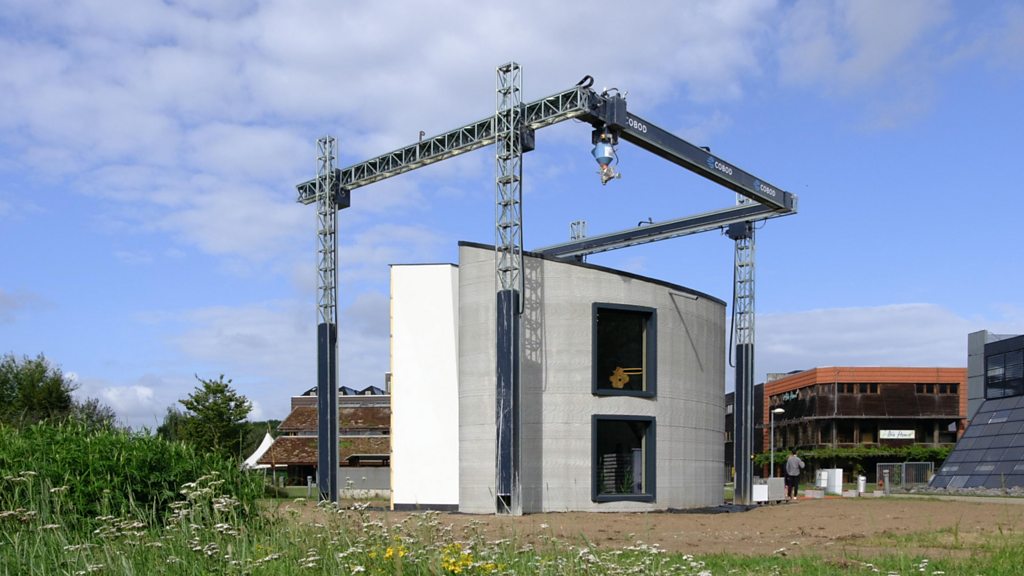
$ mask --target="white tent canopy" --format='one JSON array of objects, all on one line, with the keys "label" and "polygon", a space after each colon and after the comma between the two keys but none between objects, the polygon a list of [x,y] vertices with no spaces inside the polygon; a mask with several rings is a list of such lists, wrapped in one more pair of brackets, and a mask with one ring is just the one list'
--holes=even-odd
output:
[{"label": "white tent canopy", "polygon": [[265,469],[270,468],[270,465],[264,464],[257,464],[257,462],[271,446],[274,442],[274,439],[268,431],[259,446],[243,463],[242,467],[246,469]]}]

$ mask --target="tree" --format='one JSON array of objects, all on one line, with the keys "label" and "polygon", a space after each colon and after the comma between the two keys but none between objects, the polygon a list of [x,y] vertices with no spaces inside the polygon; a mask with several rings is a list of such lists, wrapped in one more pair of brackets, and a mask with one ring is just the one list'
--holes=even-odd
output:
[{"label": "tree", "polygon": [[187,441],[186,423],[189,417],[174,406],[169,406],[167,410],[163,421],[156,431],[157,435],[162,438],[169,441]]},{"label": "tree", "polygon": [[230,457],[239,457],[241,453],[241,445],[245,435],[245,421],[252,408],[251,402],[244,396],[237,393],[230,385],[232,381],[228,379],[225,383],[223,374],[216,380],[206,380],[195,377],[201,383],[189,397],[179,401],[186,410],[186,420],[184,424],[185,439],[201,450],[218,453]]},{"label": "tree", "polygon": [[5,354],[0,362],[0,421],[15,424],[24,424],[47,420],[64,419],[70,415],[73,407],[72,392],[76,387],[65,378],[59,367],[52,366],[41,353],[34,360],[24,356],[20,361],[12,354]]},{"label": "tree", "polygon": [[88,428],[114,428],[116,419],[116,412],[110,407],[104,404],[96,398],[89,397],[82,401],[73,401],[70,415],[72,419],[84,425]]}]

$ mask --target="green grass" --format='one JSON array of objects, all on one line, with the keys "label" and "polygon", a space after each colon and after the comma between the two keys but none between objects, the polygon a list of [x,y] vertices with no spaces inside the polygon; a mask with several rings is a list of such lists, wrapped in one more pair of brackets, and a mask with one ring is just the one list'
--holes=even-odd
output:
[{"label": "green grass", "polygon": [[[456,530],[440,514],[428,512],[409,515],[370,514],[367,502],[350,507],[323,506],[311,518],[307,504],[278,499],[264,500],[256,514],[240,495],[234,467],[199,475],[167,491],[164,509],[135,495],[150,484],[137,480],[144,472],[138,450],[162,450],[148,439],[130,436],[84,435],[68,428],[50,432],[8,433],[0,451],[0,567],[0,576],[87,575],[191,575],[394,574],[426,575],[539,574],[566,576],[598,574],[664,574],[685,576],[818,574],[951,575],[958,574],[1017,575],[1024,552],[1024,536],[1007,530],[983,538],[963,538],[957,529],[906,535],[884,535],[839,557],[768,555],[692,555],[665,552],[657,544],[638,542],[622,547],[597,546],[582,539],[564,540],[549,537],[487,539],[482,521],[469,521],[464,529]],[[74,435],[85,442],[76,458],[89,470],[104,472],[82,481],[98,482],[100,505],[84,500],[91,493],[53,482],[62,469],[53,465],[53,447],[35,440],[46,437],[65,450],[75,446]],[[88,462],[84,456],[113,458],[114,462]],[[936,550],[934,559],[922,555],[923,550]],[[868,550],[885,550],[882,555],[867,555]]]},{"label": "green grass", "polygon": [[665,552],[655,543],[639,543],[619,548],[599,547],[582,540],[562,540],[543,536],[532,542],[512,538],[494,541],[483,536],[483,521],[470,521],[464,530],[455,531],[440,514],[429,512],[404,516],[402,522],[389,522],[393,516],[368,513],[363,505],[346,509],[323,505],[311,522],[306,505],[273,499],[263,502],[268,511],[258,519],[239,513],[237,502],[225,497],[216,476],[211,475],[185,486],[171,522],[161,522],[139,509],[135,515],[97,517],[92,531],[75,522],[63,523],[64,514],[73,514],[66,492],[40,492],[29,508],[0,511],[0,575],[87,574],[261,575],[310,574],[546,574],[565,576],[592,574],[664,574],[697,576],[740,574],[906,574],[956,574],[1017,575],[1024,550],[1024,538],[1011,532],[974,542],[959,540],[953,557],[943,552],[930,559],[920,554],[921,547],[949,548],[957,539],[956,529],[911,535],[885,535],[867,546],[888,550],[883,556],[857,557],[856,549],[845,557],[791,556],[691,555]]}]

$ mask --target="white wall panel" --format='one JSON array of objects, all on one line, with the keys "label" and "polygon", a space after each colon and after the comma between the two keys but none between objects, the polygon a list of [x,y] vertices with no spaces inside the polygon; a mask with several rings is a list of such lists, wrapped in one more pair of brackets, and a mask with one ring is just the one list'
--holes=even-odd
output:
[{"label": "white wall panel", "polygon": [[459,500],[458,304],[458,268],[449,264],[435,265],[395,265],[391,267],[391,293],[392,505],[397,506],[457,506]]}]

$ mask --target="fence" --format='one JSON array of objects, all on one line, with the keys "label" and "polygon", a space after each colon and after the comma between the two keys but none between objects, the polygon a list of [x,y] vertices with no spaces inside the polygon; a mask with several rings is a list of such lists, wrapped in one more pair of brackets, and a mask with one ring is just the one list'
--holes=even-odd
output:
[{"label": "fence", "polygon": [[903,463],[877,463],[876,468],[876,477],[878,482],[882,482],[885,470],[889,472],[890,488],[905,488],[922,485],[927,485],[933,474],[934,463],[930,462],[905,462]]}]

